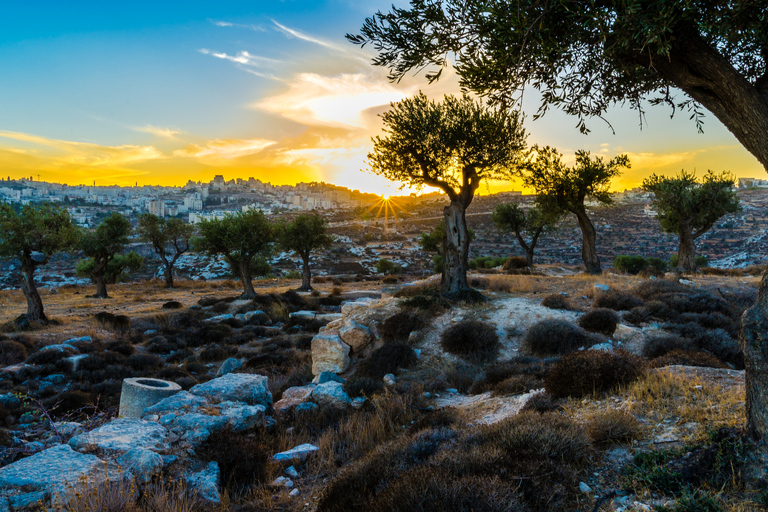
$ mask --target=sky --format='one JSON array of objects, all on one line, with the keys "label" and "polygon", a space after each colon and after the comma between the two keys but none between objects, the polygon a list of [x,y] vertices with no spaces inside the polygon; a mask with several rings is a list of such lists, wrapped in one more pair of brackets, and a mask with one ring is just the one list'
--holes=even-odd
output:
[{"label": "sky", "polygon": [[[366,156],[372,147],[371,137],[381,133],[380,115],[394,102],[422,91],[436,99],[459,92],[456,78],[449,68],[437,84],[428,85],[422,72],[393,85],[386,80],[386,70],[370,65],[373,50],[348,43],[344,35],[357,32],[366,18],[378,10],[389,10],[393,0],[132,1],[128,2],[30,0],[4,3],[0,24],[0,176],[73,184],[122,185],[184,185],[188,180],[209,182],[217,173],[228,179],[252,177],[275,184],[322,181],[384,195],[398,194],[399,187],[367,171]],[[616,191],[637,186],[651,173],[672,175],[683,169],[704,173],[708,169],[733,172],[737,177],[764,177],[764,169],[713,116],[707,114],[702,135],[683,112],[672,119],[663,107],[650,108],[642,130],[636,112],[615,107],[607,114],[616,134],[600,120],[590,121],[591,134],[579,134],[575,119],[554,110],[535,122],[531,118],[538,105],[535,91],[527,89],[523,105],[529,144],[556,146],[569,162],[578,148],[608,157],[627,153],[633,167],[612,185]],[[515,184],[491,183],[481,193],[516,188]]]}]

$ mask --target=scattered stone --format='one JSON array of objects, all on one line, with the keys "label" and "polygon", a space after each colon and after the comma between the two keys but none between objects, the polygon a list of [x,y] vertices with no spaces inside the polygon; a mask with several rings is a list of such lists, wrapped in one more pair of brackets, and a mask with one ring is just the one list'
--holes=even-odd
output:
[{"label": "scattered stone", "polygon": [[591,350],[612,351],[614,346],[610,343],[600,343],[592,346],[588,349]]},{"label": "scattered stone", "polygon": [[116,459],[115,462],[126,469],[141,483],[148,483],[152,477],[160,472],[164,465],[163,457],[153,451],[139,447],[131,449]]},{"label": "scattered stone", "polygon": [[594,286],[595,289],[603,291],[607,291],[610,290],[610,286],[608,285],[597,283],[595,283]]},{"label": "scattered stone", "polygon": [[587,484],[584,482],[580,482],[579,486],[579,490],[583,493],[588,494],[592,492],[592,488]]},{"label": "scattered stone", "polygon": [[278,453],[273,456],[273,459],[277,461],[295,461],[299,462],[304,460],[311,454],[319,450],[319,448],[311,444],[303,444],[293,448],[290,450]]},{"label": "scattered stone", "polygon": [[350,405],[355,409],[361,409],[366,402],[368,400],[364,397],[355,397],[357,398],[353,399]]},{"label": "scattered stone", "polygon": [[324,322],[335,322],[342,319],[342,313],[322,313],[320,314],[316,314],[315,319]]},{"label": "scattered stone", "polygon": [[272,486],[279,487],[284,487],[289,488],[293,487],[293,483],[291,479],[287,477],[283,476],[280,476],[275,479],[271,484]]},{"label": "scattered stone", "polygon": [[208,398],[211,402],[216,403],[226,401],[234,401],[243,402],[250,405],[262,405],[266,408],[272,408],[272,395],[267,386],[268,377],[262,375],[230,373],[194,387],[189,390],[191,394]]},{"label": "scattered stone", "polygon": [[243,366],[241,361],[235,358],[227,358],[222,364],[217,373],[217,376],[220,377],[233,372],[239,369]]},{"label": "scattered stone", "polygon": [[79,337],[70,339],[63,342],[65,344],[86,343],[92,343],[92,339],[91,336],[82,336],[84,337]]},{"label": "scattered stone", "polygon": [[398,380],[396,376],[393,374],[389,373],[389,374],[384,375],[383,380],[384,384],[390,386],[394,385]]},{"label": "scattered stone", "polygon": [[300,495],[300,491],[298,489],[294,489],[290,491],[289,496],[292,497],[296,497]]},{"label": "scattered stone", "polygon": [[345,343],[351,347],[352,351],[358,352],[367,346],[373,339],[373,334],[369,328],[353,320],[349,320],[346,325],[339,330],[339,336]]},{"label": "scattered stone", "polygon": [[57,422],[52,425],[56,428],[55,429],[63,438],[68,438],[81,433],[85,430],[82,424],[77,422]]},{"label": "scattered stone", "polygon": [[640,329],[622,324],[618,324],[612,336],[612,339],[617,341],[628,342],[641,332]]},{"label": "scattered stone", "polygon": [[63,344],[54,344],[43,347],[39,350],[41,352],[46,351],[69,352],[71,353],[79,351],[74,347],[70,345],[62,343]]},{"label": "scattered stone", "polygon": [[319,374],[314,380],[313,382],[317,384],[323,384],[327,382],[335,382],[344,383],[344,379],[340,377],[336,374],[328,371],[324,371]]},{"label": "scattered stone", "polygon": [[341,339],[338,335],[318,334],[313,339],[311,343],[312,361],[312,371],[315,376],[325,371],[335,373],[342,373],[348,368],[350,361],[349,357],[350,347],[345,343]]},{"label": "scattered stone", "polygon": [[169,448],[167,431],[163,426],[153,422],[131,418],[119,418],[89,432],[75,436],[69,441],[69,445],[76,450],[84,451],[95,448],[125,452],[136,447],[157,451],[165,451]]},{"label": "scattered stone", "polygon": [[220,503],[219,485],[220,479],[220,471],[217,461],[211,461],[205,469],[199,472],[191,474],[187,477],[187,482],[191,491],[197,495],[201,499],[214,503]]},{"label": "scattered stone", "polygon": [[343,409],[351,405],[352,400],[343,389],[343,384],[336,382],[327,382],[316,386],[311,395],[313,401],[322,407],[330,407],[336,409]]},{"label": "scattered stone", "polygon": [[299,474],[297,470],[296,470],[294,466],[289,466],[285,471],[285,473],[289,476],[293,478],[298,478]]},{"label": "scattered stone", "polygon": [[309,399],[310,396],[315,387],[314,385],[308,385],[288,388],[284,391],[281,399],[275,403],[273,407],[275,414],[283,414],[293,409],[300,404]]},{"label": "scattered stone", "polygon": [[164,399],[152,406],[145,408],[141,416],[145,418],[149,415],[156,415],[161,416],[170,412],[177,413],[190,410],[199,407],[207,406],[209,403],[207,399],[203,397],[194,395],[187,391],[182,391]]}]

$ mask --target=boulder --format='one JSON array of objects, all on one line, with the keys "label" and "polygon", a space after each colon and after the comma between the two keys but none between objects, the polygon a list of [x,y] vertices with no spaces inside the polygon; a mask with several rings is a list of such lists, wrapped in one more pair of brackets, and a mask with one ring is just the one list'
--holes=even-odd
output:
[{"label": "boulder", "polygon": [[262,375],[230,373],[202,384],[198,384],[190,389],[191,394],[208,398],[211,402],[216,403],[227,401],[234,401],[243,402],[249,405],[262,405],[266,408],[272,408],[272,396],[267,386],[268,377]]},{"label": "boulder", "polygon": [[82,336],[84,337],[79,337],[70,339],[63,342],[64,344],[85,343],[89,343],[93,342],[91,336]]},{"label": "boulder", "polygon": [[89,432],[75,436],[69,440],[69,445],[76,450],[89,450],[95,448],[125,452],[133,448],[142,448],[157,451],[165,451],[170,448],[167,429],[157,423],[133,418],[119,418]]},{"label": "boulder", "polygon": [[335,382],[344,383],[344,379],[340,377],[336,374],[328,371],[324,371],[314,378],[313,381],[316,384],[322,384],[328,382]]},{"label": "boulder", "polygon": [[121,467],[127,470],[141,483],[145,483],[149,482],[151,478],[162,470],[164,463],[163,457],[155,452],[140,447],[136,447],[128,451],[114,461]]},{"label": "boulder", "polygon": [[242,362],[235,358],[227,358],[222,364],[217,373],[217,376],[220,377],[226,375],[235,371],[242,368]]},{"label": "boulder", "polygon": [[311,396],[313,401],[321,407],[330,407],[336,409],[343,409],[347,407],[351,404],[352,400],[343,389],[343,384],[336,382],[326,382],[317,386],[313,391]]},{"label": "boulder", "polygon": [[319,450],[318,447],[311,444],[303,444],[293,448],[290,450],[278,453],[273,456],[273,460],[284,462],[286,461],[291,462],[299,462],[304,460],[311,454]]},{"label": "boulder", "polygon": [[640,329],[622,324],[618,324],[611,338],[616,341],[620,341],[624,343],[628,342],[641,332]]},{"label": "boulder", "polygon": [[595,289],[603,291],[607,291],[610,290],[610,286],[608,285],[597,283],[595,283],[594,286]]},{"label": "boulder", "polygon": [[353,320],[349,320],[346,325],[339,330],[339,336],[354,352],[358,352],[367,346],[373,339],[373,334],[369,328]]},{"label": "boulder", "polygon": [[182,391],[164,399],[152,406],[145,408],[142,414],[142,418],[151,415],[156,415],[161,416],[170,412],[180,413],[208,405],[209,403],[207,399],[203,397],[194,395],[186,391]]},{"label": "boulder", "polygon": [[318,375],[324,371],[329,371],[335,373],[343,373],[348,367],[350,362],[349,355],[350,347],[342,341],[340,337],[336,335],[318,334],[313,339],[311,343],[312,363],[312,371],[314,375]]},{"label": "boulder", "polygon": [[234,315],[230,314],[221,314],[223,315],[214,316],[207,319],[204,321],[211,323],[221,323],[228,320],[232,320],[235,319]]},{"label": "boulder", "polygon": [[283,414],[291,410],[300,404],[308,400],[315,387],[314,385],[306,385],[308,386],[293,387],[289,388],[284,391],[281,399],[273,405],[275,414]]},{"label": "boulder", "polygon": [[306,319],[310,320],[315,319],[316,315],[316,311],[308,311],[304,310],[302,311],[294,312],[289,314],[289,318]]},{"label": "boulder", "polygon": [[191,474],[187,478],[187,482],[191,491],[204,501],[215,503],[220,503],[219,485],[220,479],[220,470],[217,462],[211,461],[204,470]]}]

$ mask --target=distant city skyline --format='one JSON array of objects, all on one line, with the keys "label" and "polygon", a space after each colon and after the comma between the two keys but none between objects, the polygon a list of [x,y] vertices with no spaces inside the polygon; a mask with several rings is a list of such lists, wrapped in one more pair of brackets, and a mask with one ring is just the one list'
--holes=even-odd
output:
[{"label": "distant city skyline", "polygon": [[[278,185],[322,181],[381,195],[398,195],[398,186],[364,171],[371,137],[380,133],[379,115],[390,104],[422,90],[435,99],[459,90],[450,68],[439,83],[429,86],[421,73],[395,85],[386,80],[386,70],[369,65],[373,50],[359,48],[344,40],[344,33],[357,33],[366,16],[391,7],[391,0],[284,0],[201,2],[134,2],[129,6],[85,1],[70,3],[48,1],[7,5],[0,23],[0,65],[5,72],[0,85],[0,176],[76,184],[182,186],[188,180],[209,181],[219,173],[230,179],[252,177]],[[617,107],[607,115],[617,134],[599,119],[591,120],[592,135],[579,134],[575,119],[554,111],[534,123],[530,118],[538,105],[536,91],[528,90],[524,101],[530,144],[555,145],[569,160],[578,148],[608,157],[627,152],[633,166],[612,186],[616,191],[637,186],[650,173],[669,174],[685,169],[698,172],[730,170],[738,177],[765,178],[765,170],[711,114],[705,117],[705,133],[700,135],[684,111],[670,121],[668,109],[648,107],[645,128],[640,131],[638,113]],[[519,184],[494,183],[481,187],[480,193],[519,188]]]}]

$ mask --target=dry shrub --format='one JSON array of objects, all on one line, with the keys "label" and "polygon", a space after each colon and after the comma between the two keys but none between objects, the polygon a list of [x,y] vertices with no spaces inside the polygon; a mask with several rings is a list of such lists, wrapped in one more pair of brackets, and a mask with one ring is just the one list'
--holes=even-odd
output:
[{"label": "dry shrub", "polygon": [[548,319],[532,325],[522,342],[522,348],[524,353],[537,356],[549,356],[565,354],[582,347],[589,347],[596,341],[591,335],[579,327],[565,320]]},{"label": "dry shrub", "polygon": [[550,309],[559,310],[565,310],[570,311],[574,309],[567,297],[559,294],[549,294],[542,300],[541,305]]},{"label": "dry shrub", "polygon": [[669,351],[663,355],[652,360],[650,366],[657,368],[675,365],[695,366],[717,368],[728,368],[725,364],[712,355],[701,351],[683,350],[678,348]]},{"label": "dry shrub", "polygon": [[58,502],[54,509],[60,512],[102,511],[113,512],[140,512],[147,509],[139,505],[139,492],[133,479],[121,478],[115,480],[107,479],[94,483],[84,477],[81,481],[70,488],[65,499]]},{"label": "dry shrub", "polygon": [[28,355],[27,348],[19,342],[8,339],[2,339],[0,342],[0,366],[6,366],[20,363],[26,360]]},{"label": "dry shrub", "polygon": [[669,294],[688,293],[692,290],[675,280],[657,279],[653,280],[644,281],[636,286],[632,291],[632,294],[645,300],[653,299],[660,295]]},{"label": "dry shrub", "polygon": [[411,332],[423,328],[425,323],[421,316],[405,311],[394,314],[385,320],[380,326],[379,331],[382,337],[385,342],[406,342]]},{"label": "dry shrub", "polygon": [[498,357],[499,344],[498,335],[494,326],[478,321],[464,321],[452,326],[442,333],[440,343],[441,347],[447,352],[470,361],[489,361]]},{"label": "dry shrub", "polygon": [[96,404],[93,394],[77,390],[70,390],[63,392],[57,396],[47,399],[44,404],[54,418],[59,418],[70,417],[74,414],[90,415],[94,413],[96,409]]},{"label": "dry shrub", "polygon": [[613,290],[609,290],[599,294],[593,302],[593,307],[598,308],[605,308],[617,311],[629,310],[643,305],[643,301],[636,296],[625,292]]},{"label": "dry shrub", "polygon": [[535,412],[541,414],[558,410],[558,406],[554,400],[553,402],[551,395],[545,392],[533,394],[531,397],[522,408],[520,412],[527,412],[525,411]]},{"label": "dry shrub", "polygon": [[672,334],[659,334],[648,337],[645,341],[642,348],[642,355],[648,359],[652,359],[660,357],[674,350],[688,351],[693,349],[693,345],[690,340],[685,339],[679,336]]},{"label": "dry shrub", "polygon": [[162,368],[165,363],[162,358],[152,354],[135,354],[128,357],[126,364],[135,371],[145,373],[154,372]]},{"label": "dry shrub", "polygon": [[440,294],[439,283],[424,281],[414,284],[408,284],[400,288],[394,295],[397,298],[404,298],[413,297],[426,294]]},{"label": "dry shrub", "polygon": [[613,310],[605,308],[597,308],[588,311],[578,319],[579,326],[590,332],[594,332],[610,336],[615,332],[620,317]]},{"label": "dry shrub", "polygon": [[388,275],[383,278],[381,282],[384,284],[397,284],[400,280],[401,279],[397,276],[393,275]]},{"label": "dry shrub", "polygon": [[507,259],[502,268],[502,270],[507,271],[523,269],[527,267],[527,260],[525,257],[515,256]]},{"label": "dry shrub", "polygon": [[526,393],[532,390],[543,388],[543,380],[530,375],[514,375],[495,385],[492,390],[494,396],[501,396],[518,395]]},{"label": "dry shrub", "polygon": [[389,343],[376,350],[364,360],[358,363],[356,374],[360,376],[376,379],[381,379],[384,375],[395,372],[401,368],[406,368],[414,364],[417,360],[416,354],[409,345],[402,343]]},{"label": "dry shrub", "polygon": [[629,385],[645,374],[646,369],[643,360],[639,357],[626,351],[585,350],[571,353],[565,356],[558,362],[552,365],[545,379],[546,390],[554,397],[582,396],[609,390],[621,386]]},{"label": "dry shrub", "polygon": [[234,494],[240,493],[257,484],[266,482],[270,475],[270,463],[273,452],[271,446],[257,434],[246,434],[224,430],[214,433],[207,439],[203,445],[195,450],[198,456],[205,462],[217,461],[221,474],[221,483],[223,488]]},{"label": "dry shrub", "polygon": [[543,380],[547,367],[547,361],[536,358],[520,356],[508,361],[489,365],[484,368],[482,373],[474,382],[470,390],[471,394],[478,394],[493,389],[495,394],[517,394],[526,392],[531,389],[537,389],[543,387]]},{"label": "dry shrub", "polygon": [[480,289],[488,289],[490,285],[490,281],[488,278],[484,277],[471,276],[468,283],[470,287]]},{"label": "dry shrub", "polygon": [[346,380],[343,384],[343,389],[350,397],[354,398],[362,396],[369,397],[383,390],[384,389],[384,385],[382,381],[364,377],[354,378]]},{"label": "dry shrub", "polygon": [[487,290],[495,292],[518,293],[530,293],[539,289],[541,285],[541,278],[530,275],[491,275],[486,278],[489,280]]},{"label": "dry shrub", "polygon": [[643,435],[643,427],[639,420],[634,416],[624,411],[618,410],[607,410],[595,414],[589,418],[586,429],[587,434],[596,445],[625,444],[641,439]]}]

